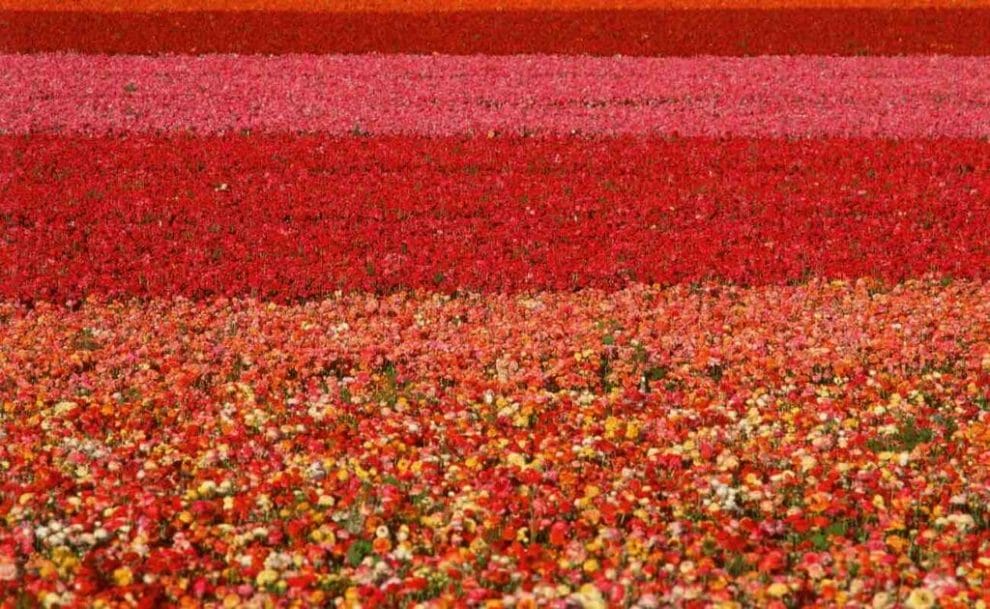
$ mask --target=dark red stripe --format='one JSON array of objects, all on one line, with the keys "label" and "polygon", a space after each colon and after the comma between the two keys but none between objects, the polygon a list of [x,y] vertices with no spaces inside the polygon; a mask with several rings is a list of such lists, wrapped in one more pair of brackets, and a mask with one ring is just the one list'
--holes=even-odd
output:
[{"label": "dark red stripe", "polygon": [[411,14],[251,12],[155,13],[0,12],[0,52],[76,51],[90,53],[357,53],[374,52],[397,53],[499,54],[538,53],[613,55],[686,55],[707,54],[729,56],[769,54],[917,54],[990,55],[990,8],[968,9],[788,9],[608,11],[539,11],[416,13]]},{"label": "dark red stripe", "polygon": [[347,138],[288,135],[204,138],[133,137],[97,139],[39,136],[0,139],[0,297],[65,299],[93,292],[120,295],[256,295],[285,299],[316,296],[338,289],[463,288],[488,291],[589,286],[615,288],[633,281],[668,283],[716,278],[748,284],[782,283],[810,276],[875,276],[893,280],[930,274],[990,278],[990,143],[971,140],[889,142],[874,140],[659,140]]}]

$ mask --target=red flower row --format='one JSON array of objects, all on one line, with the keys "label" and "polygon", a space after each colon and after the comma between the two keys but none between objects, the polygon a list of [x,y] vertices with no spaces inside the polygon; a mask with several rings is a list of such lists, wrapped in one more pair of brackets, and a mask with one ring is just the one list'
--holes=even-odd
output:
[{"label": "red flower row", "polygon": [[530,11],[381,14],[278,12],[109,13],[0,11],[0,51],[10,53],[71,50],[90,53],[401,53],[504,54],[541,53],[611,55],[758,55],[769,54],[874,55],[921,54],[982,55],[990,53],[990,10],[983,8],[961,9],[847,9],[591,11]]},{"label": "red flower row", "polygon": [[689,282],[712,278],[745,284],[785,283],[809,277],[871,276],[894,281],[929,273],[983,279],[990,267],[990,142],[941,140],[920,142],[731,140],[341,138],[287,135],[203,138],[141,136],[122,139],[15,137],[0,138],[0,297],[62,300],[87,295],[251,295],[280,299],[321,296],[339,289],[389,290],[410,287],[483,290],[564,289],[585,286],[616,288],[634,281],[653,283]]}]

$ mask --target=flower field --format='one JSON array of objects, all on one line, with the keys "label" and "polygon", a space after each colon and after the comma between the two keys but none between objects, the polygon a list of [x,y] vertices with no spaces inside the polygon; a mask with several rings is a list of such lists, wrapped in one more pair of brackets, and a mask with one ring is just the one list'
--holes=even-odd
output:
[{"label": "flower field", "polygon": [[987,607],[990,590],[990,2],[943,0],[632,0],[623,4],[592,0],[133,0],[0,0],[0,607],[363,607],[604,608]]},{"label": "flower field", "polygon": [[4,444],[6,535],[3,589],[59,601],[133,599],[139,602],[324,604],[339,596],[345,605],[407,603],[433,598],[456,604],[698,605],[733,601],[754,604],[892,605],[899,596],[937,594],[943,607],[968,607],[984,596],[990,561],[987,544],[990,418],[990,291],[984,283],[911,281],[887,288],[862,280],[853,283],[812,281],[799,286],[746,289],[717,285],[518,295],[358,294],[289,306],[246,300],[119,302],[88,300],[74,311],[57,305],[4,306]]}]

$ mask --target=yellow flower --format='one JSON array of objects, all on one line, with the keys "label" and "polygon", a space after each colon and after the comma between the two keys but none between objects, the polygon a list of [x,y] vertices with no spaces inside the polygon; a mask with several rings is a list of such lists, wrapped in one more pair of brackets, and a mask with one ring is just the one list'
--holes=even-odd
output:
[{"label": "yellow flower", "polygon": [[210,497],[215,491],[217,487],[216,483],[211,480],[206,480],[200,484],[196,490],[199,495],[203,497]]},{"label": "yellow flower", "polygon": [[634,422],[630,422],[627,426],[625,435],[626,439],[633,440],[637,439],[639,435],[640,431],[638,425]]},{"label": "yellow flower", "polygon": [[593,584],[583,584],[577,595],[577,599],[583,609],[605,609],[606,605],[601,593]]},{"label": "yellow flower", "polygon": [[52,560],[56,566],[58,572],[61,577],[66,577],[70,574],[75,572],[80,562],[66,546],[59,546],[54,549],[52,553]]},{"label": "yellow flower", "polygon": [[130,569],[127,566],[116,569],[113,573],[113,578],[117,586],[129,586],[133,581],[133,575]]},{"label": "yellow flower", "polygon": [[646,549],[643,543],[638,539],[633,537],[628,539],[626,543],[626,552],[632,559],[639,559],[644,557],[646,553]]},{"label": "yellow flower", "polygon": [[586,560],[583,564],[583,568],[584,572],[588,574],[592,574],[596,572],[599,568],[599,564],[597,560],[592,558]]},{"label": "yellow flower", "polygon": [[913,589],[905,602],[905,606],[911,609],[929,609],[935,605],[935,594],[929,590],[922,588]]},{"label": "yellow flower", "polygon": [[605,437],[608,439],[615,437],[617,431],[622,425],[621,421],[615,417],[608,417],[605,422],[604,426],[605,430]]},{"label": "yellow flower", "polygon": [[240,597],[232,593],[228,593],[223,599],[223,607],[226,609],[232,609],[240,604]]},{"label": "yellow flower", "polygon": [[778,598],[782,597],[788,594],[790,590],[787,585],[779,582],[775,582],[767,588],[767,593],[771,596]]},{"label": "yellow flower", "polygon": [[279,574],[277,571],[270,569],[265,569],[258,573],[256,580],[257,586],[266,586],[275,583],[279,578]]},{"label": "yellow flower", "polygon": [[526,458],[522,455],[518,453],[512,452],[507,456],[506,461],[509,465],[515,466],[521,468],[525,468],[527,464]]}]

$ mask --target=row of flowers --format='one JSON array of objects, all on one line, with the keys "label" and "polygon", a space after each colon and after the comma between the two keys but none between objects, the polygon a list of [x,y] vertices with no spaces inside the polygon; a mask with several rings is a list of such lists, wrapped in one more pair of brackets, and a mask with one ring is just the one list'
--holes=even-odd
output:
[{"label": "row of flowers", "polygon": [[[76,11],[246,11],[306,11],[317,12],[380,11],[419,12],[450,11],[561,10],[597,10],[618,8],[612,0],[334,0],[330,3],[326,0],[132,0],[124,4],[117,0],[75,0],[69,5],[60,0],[0,0],[0,9],[15,10]],[[939,8],[976,7],[990,4],[985,0],[851,0],[739,0],[624,0],[619,7],[623,10],[759,8],[764,9],[791,8],[818,8],[832,6],[839,8]]]},{"label": "row of flowers", "polygon": [[493,607],[576,606],[835,606],[982,607],[990,598],[990,449],[990,288],[986,283],[920,281],[889,287],[863,280],[745,289],[714,285],[519,295],[362,294],[288,306],[246,300],[117,302],[88,299],[78,307],[0,304],[0,598],[47,607],[216,603],[225,607],[331,603],[368,607],[432,602]]},{"label": "row of flowers", "polygon": [[496,290],[618,288],[633,282],[670,284],[715,279],[741,284],[785,283],[817,277],[871,276],[892,281],[933,272],[941,276],[986,278],[990,254],[990,143],[972,140],[909,141],[847,140],[812,141],[476,138],[454,139],[258,136],[204,138],[136,136],[126,138],[0,137],[0,295],[6,298],[64,300],[93,294],[135,296],[251,295],[284,301],[355,289],[385,292],[404,288]]},{"label": "row of flowers", "polygon": [[716,8],[701,10],[481,11],[402,13],[353,13],[278,11],[200,12],[57,12],[22,10],[0,10],[0,53],[71,51],[118,54],[203,53],[277,54],[290,53],[425,53],[514,55],[536,53],[655,56],[660,55],[886,55],[919,54],[980,55],[990,54],[990,10],[982,6],[971,8],[904,9],[788,8],[779,10]]},{"label": "row of flowers", "polygon": [[0,56],[0,70],[10,79],[0,91],[0,130],[9,133],[47,132],[78,133],[193,131],[199,134],[240,131],[447,135],[495,131],[538,134],[639,134],[695,136],[818,137],[990,137],[990,57],[914,57],[604,58],[551,56],[471,57],[396,55],[244,57],[238,56],[120,57],[46,54]]}]

